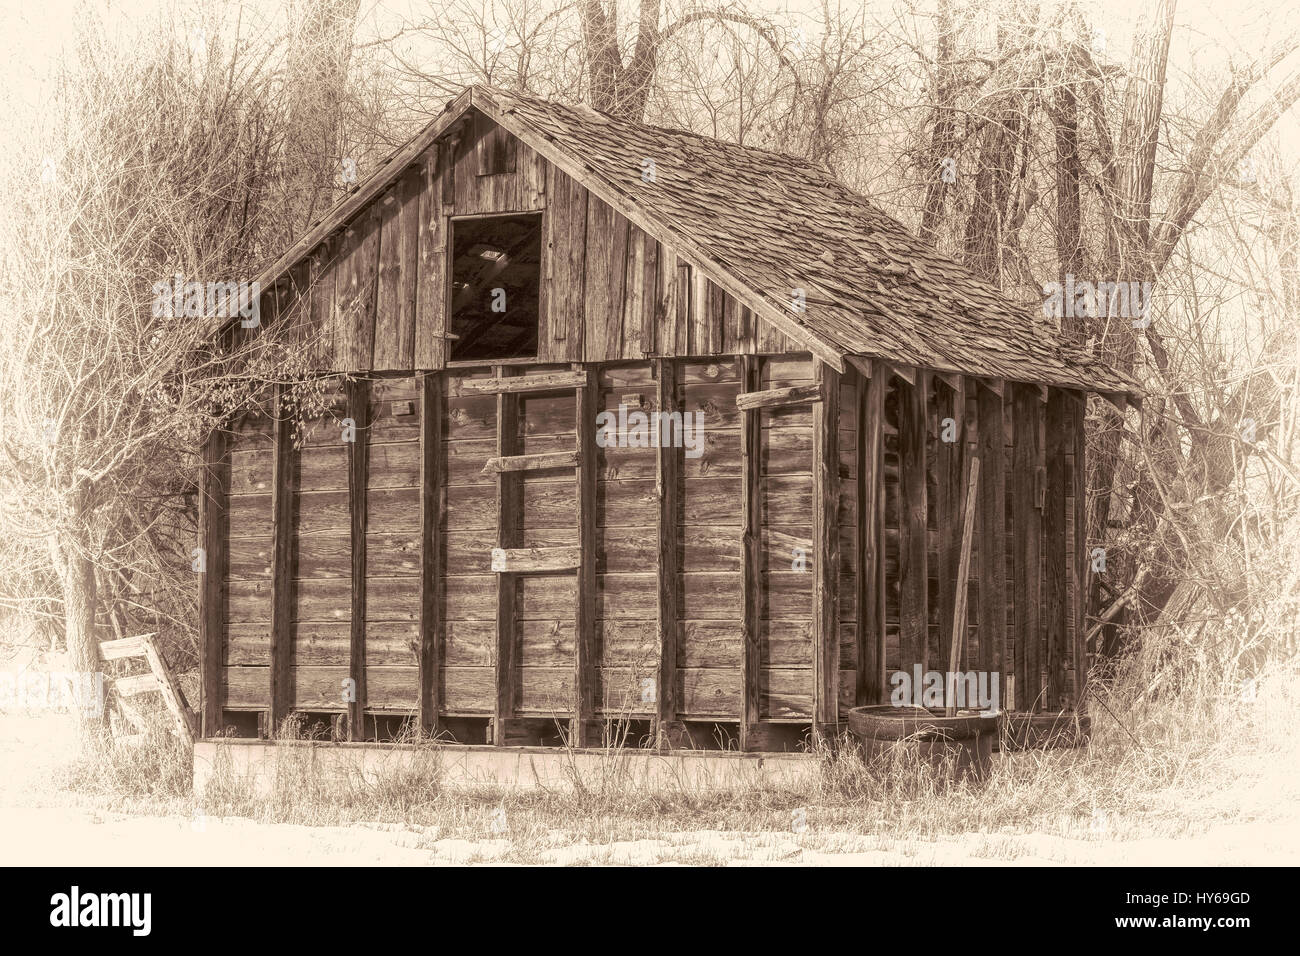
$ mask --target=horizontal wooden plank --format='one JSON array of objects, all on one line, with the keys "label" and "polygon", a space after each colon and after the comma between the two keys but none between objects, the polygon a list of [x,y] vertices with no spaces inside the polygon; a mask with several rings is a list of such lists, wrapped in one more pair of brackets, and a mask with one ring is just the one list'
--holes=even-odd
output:
[{"label": "horizontal wooden plank", "polygon": [[787,387],[737,394],[736,399],[736,407],[741,410],[777,407],[817,402],[821,400],[819,386],[814,384]]},{"label": "horizontal wooden plank", "polygon": [[144,655],[144,640],[142,635],[100,642],[99,651],[101,659],[107,661]]},{"label": "horizontal wooden plank", "polygon": [[122,696],[129,697],[159,689],[158,681],[152,673],[149,673],[116,679],[113,683],[113,689]]},{"label": "horizontal wooden plank", "polygon": [[463,379],[454,387],[461,395],[517,393],[570,389],[583,385],[586,380],[585,372],[554,372],[503,378]]},{"label": "horizontal wooden plank", "polygon": [[532,547],[530,548],[492,548],[492,572],[538,572],[575,570],[581,561],[581,547]]},{"label": "horizontal wooden plank", "polygon": [[489,474],[538,470],[556,468],[577,467],[580,457],[576,451],[496,457],[489,458],[483,466],[482,473]]}]

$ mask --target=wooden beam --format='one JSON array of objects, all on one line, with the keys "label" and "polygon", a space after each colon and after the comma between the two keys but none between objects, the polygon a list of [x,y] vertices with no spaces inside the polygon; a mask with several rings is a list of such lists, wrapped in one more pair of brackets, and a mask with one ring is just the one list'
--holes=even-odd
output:
[{"label": "wooden beam", "polygon": [[[656,696],[660,743],[674,745],[680,740],[682,727],[678,720],[677,657],[681,600],[680,549],[681,482],[684,448],[659,440],[656,455],[656,489],[659,507],[657,530],[657,627],[659,647],[659,660]],[[664,413],[680,411],[677,394],[677,362],[671,359],[655,360],[657,388],[657,409]]]},{"label": "wooden beam", "polygon": [[915,387],[918,381],[919,370],[907,366],[885,363],[885,367],[887,368],[890,375],[898,379],[909,386]]},{"label": "wooden beam", "polygon": [[[515,714],[515,702],[518,696],[518,669],[516,657],[516,629],[517,579],[511,574],[499,574],[497,579],[495,698],[493,727],[495,746],[506,746],[506,724]],[[521,525],[523,498],[522,477],[518,472],[497,472],[497,549],[513,549],[521,543],[522,530]],[[499,458],[515,456],[520,446],[519,398],[516,392],[504,388],[496,391],[496,451]],[[510,372],[508,367],[498,366],[494,382],[505,381]]]},{"label": "wooden beam", "polygon": [[99,653],[100,659],[106,661],[145,655],[143,639],[140,635],[106,641],[100,641],[99,646]]},{"label": "wooden beam", "polygon": [[750,390],[736,396],[736,403],[739,410],[746,411],[755,409],[781,407],[822,401],[820,386],[810,385],[786,387],[760,391],[751,386],[747,386]]},{"label": "wooden beam", "polygon": [[813,407],[813,528],[814,548],[813,643],[814,721],[817,728],[838,723],[838,662],[839,652],[838,629],[840,553],[838,526],[839,478],[838,433],[840,386],[841,375],[825,363],[816,362],[816,371],[822,400]]},{"label": "wooden beam", "polygon": [[981,381],[977,388],[978,423],[977,453],[981,463],[981,481],[979,492],[977,613],[979,625],[979,657],[981,670],[999,674],[999,693],[1006,693],[1006,676],[1010,661],[1007,625],[1006,584],[1005,426],[1002,395]]},{"label": "wooden beam", "polygon": [[[966,388],[961,376],[945,376],[936,390],[936,403],[938,410],[939,439],[935,446],[935,512],[938,536],[938,586],[940,641],[940,660],[947,661],[954,636],[952,629],[957,601],[956,580],[961,548],[961,510],[964,501],[965,423]],[[945,440],[950,428],[945,423],[946,418],[952,420],[952,442]],[[957,635],[964,648],[966,635]]]},{"label": "wooden beam", "polygon": [[489,458],[482,469],[482,474],[529,471],[556,468],[576,468],[579,459],[576,451],[499,457]]},{"label": "wooden beam", "polygon": [[906,670],[916,663],[922,665],[923,672],[928,670],[928,603],[926,450],[928,429],[927,394],[929,386],[928,374],[921,372],[916,385],[900,384],[898,388],[899,452],[899,519],[900,667]]},{"label": "wooden beam", "polygon": [[443,475],[442,424],[443,417],[442,375],[430,371],[419,376],[421,400],[421,478],[421,583],[419,671],[419,725],[422,733],[432,736],[437,734],[441,709],[441,637],[443,598],[442,548],[443,521],[442,516]]},{"label": "wooden beam", "polygon": [[[750,394],[737,396],[737,404],[741,411],[741,577],[742,581],[741,698],[739,733],[739,750],[744,751],[750,747],[750,733],[760,720],[760,693],[762,578],[760,571],[762,524],[760,477],[761,453],[761,408],[773,406],[762,403],[742,403],[743,398],[774,394],[756,391],[761,381],[759,359],[748,355],[740,357],[741,384]],[[812,387],[820,400],[819,386]],[[790,392],[788,388],[774,392]]]},{"label": "wooden beam", "polygon": [[221,730],[223,695],[223,652],[227,594],[228,540],[228,496],[230,484],[230,457],[227,433],[218,427],[207,436],[203,451],[203,465],[200,480],[199,511],[200,544],[205,567],[200,575],[199,606],[200,652],[200,690],[201,734],[205,737],[216,736]]},{"label": "wooden beam", "polygon": [[152,672],[115,679],[112,683],[113,690],[122,697],[130,697],[159,689],[159,684]]},{"label": "wooden beam", "polygon": [[1041,705],[1040,596],[1042,515],[1036,505],[1037,472],[1040,460],[1039,429],[1040,404],[1036,386],[1017,383],[1013,387],[1012,537],[1014,558],[1013,600],[1014,604],[1015,672],[1014,702],[1018,711],[1034,711]]},{"label": "wooden beam", "polygon": [[1074,654],[1075,680],[1073,706],[1077,709],[1083,706],[1089,671],[1086,635],[1086,614],[1089,570],[1090,565],[1087,530],[1086,454],[1085,416],[1086,412],[1086,395],[1080,392],[1070,407],[1069,419],[1074,459],[1071,480],[1073,499],[1073,515],[1074,547],[1071,576],[1074,607]]},{"label": "wooden beam", "polygon": [[597,458],[595,442],[598,380],[594,366],[588,366],[580,371],[586,382],[577,391],[575,403],[576,419],[575,450],[579,459],[575,471],[577,489],[577,519],[580,554],[577,578],[575,645],[575,708],[571,738],[576,746],[582,747],[590,745],[589,735],[594,709],[597,652],[596,633],[597,549],[596,530]]},{"label": "wooden beam", "polygon": [[157,687],[165,705],[175,720],[181,736],[192,741],[195,737],[197,730],[193,715],[186,705],[180,687],[175,681],[158,648],[154,636],[148,633],[140,638],[143,653],[156,680]]},{"label": "wooden beam", "polygon": [[274,454],[272,473],[272,555],[270,661],[271,727],[276,731],[292,708],[292,651],[295,578],[296,507],[298,494],[298,453],[294,447],[291,411],[286,407],[284,385],[277,389],[273,418]]},{"label": "wooden beam", "polygon": [[458,387],[461,395],[486,394],[512,394],[564,390],[582,387],[586,383],[585,374],[581,372],[554,372],[508,377],[501,375],[490,378],[461,380]]},{"label": "wooden beam", "polygon": [[1068,401],[1060,388],[1050,388],[1046,411],[1046,488],[1043,518],[1046,593],[1044,597],[1047,638],[1047,710],[1054,713],[1064,708],[1066,700],[1066,671],[1071,657],[1067,643],[1069,555],[1067,551],[1067,465],[1066,456],[1071,447]]},{"label": "wooden beam", "polygon": [[859,622],[857,636],[857,665],[855,701],[858,706],[883,703],[885,696],[884,668],[885,646],[883,600],[878,599],[879,581],[884,562],[883,513],[883,413],[885,393],[888,387],[888,375],[873,369],[871,376],[858,379],[857,447],[858,593]]},{"label": "wooden beam", "polygon": [[346,383],[348,416],[355,424],[354,442],[347,442],[351,557],[351,603],[349,677],[354,683],[354,700],[348,703],[348,739],[354,741],[365,739],[364,714],[366,703],[366,677],[365,654],[367,606],[366,601],[366,564],[368,509],[369,421],[370,382],[366,379],[357,379]]},{"label": "wooden beam", "polygon": [[576,570],[581,563],[581,549],[577,547],[528,547],[523,548],[494,548],[491,557],[491,570],[500,573],[538,572],[548,572]]}]

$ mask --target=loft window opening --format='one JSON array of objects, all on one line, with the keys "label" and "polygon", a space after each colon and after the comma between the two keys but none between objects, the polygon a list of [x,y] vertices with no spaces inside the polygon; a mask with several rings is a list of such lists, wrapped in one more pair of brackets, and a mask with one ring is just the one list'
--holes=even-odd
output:
[{"label": "loft window opening", "polygon": [[539,301],[542,217],[540,213],[452,220],[451,333],[451,361],[468,361],[536,357],[538,349]]}]

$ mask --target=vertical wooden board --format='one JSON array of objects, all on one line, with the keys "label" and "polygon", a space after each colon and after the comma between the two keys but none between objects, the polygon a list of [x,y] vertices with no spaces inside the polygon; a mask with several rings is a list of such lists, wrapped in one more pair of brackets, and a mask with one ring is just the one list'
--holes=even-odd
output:
[{"label": "vertical wooden board", "polygon": [[545,217],[544,280],[543,296],[545,307],[539,330],[539,361],[581,361],[583,357],[588,195],[586,189],[549,163],[547,173],[548,212]]},{"label": "vertical wooden board", "polygon": [[[498,747],[506,744],[506,721],[514,716],[516,703],[519,697],[519,669],[516,654],[517,581],[515,574],[501,573],[496,575],[497,595],[496,624],[496,702],[494,710],[494,742]],[[497,548],[514,548],[520,546],[523,503],[521,476],[517,473],[502,472],[496,475],[496,504]],[[498,394],[496,452],[498,458],[519,454],[520,402],[518,394]],[[509,369],[500,367],[495,370],[497,375],[509,375]]]},{"label": "vertical wooden board", "polygon": [[899,496],[898,533],[899,546],[898,569],[901,637],[902,641],[900,667],[910,670],[913,664],[921,663],[923,672],[928,669],[927,491],[926,482],[927,408],[928,374],[918,370],[916,385],[899,382],[897,389],[898,397]]},{"label": "vertical wooden board", "polygon": [[430,372],[419,375],[421,398],[420,476],[421,498],[421,583],[419,639],[419,719],[421,732],[435,736],[443,701],[441,690],[443,611],[443,524],[441,510],[444,468],[443,441],[443,375]]},{"label": "vertical wooden board", "polygon": [[335,325],[335,285],[337,240],[327,238],[313,250],[309,258],[310,314],[310,326],[314,335],[318,336],[322,352],[327,358],[332,369],[338,365],[334,341]]},{"label": "vertical wooden board", "polygon": [[1005,566],[1006,495],[1004,457],[1003,398],[981,382],[977,387],[978,423],[977,454],[981,462],[977,535],[977,612],[980,634],[979,641],[981,670],[998,674],[1000,693],[1005,695],[1008,655]]},{"label": "vertical wooden board", "polygon": [[418,200],[417,270],[415,299],[416,303],[414,338],[414,367],[420,369],[440,369],[446,365],[447,287],[449,268],[447,257],[447,239],[449,231],[441,200],[438,176],[440,149],[433,145],[423,156],[422,177]]},{"label": "vertical wooden board", "polygon": [[377,206],[373,206],[358,215],[344,230],[344,245],[336,285],[339,306],[336,318],[335,341],[337,345],[336,354],[342,371],[361,371],[371,368],[374,328],[378,257],[380,242]]},{"label": "vertical wooden board", "polygon": [[401,231],[401,212],[400,187],[394,184],[376,200],[375,213],[379,221],[379,243],[377,252],[375,322],[373,337],[373,369],[397,369],[400,350],[398,326],[402,321],[402,296],[403,237]]},{"label": "vertical wooden board", "polygon": [[653,334],[645,335],[645,341],[657,356],[670,356],[685,354],[685,337],[680,335],[678,317],[678,289],[679,261],[676,255],[662,245],[658,245],[656,267],[654,319]]},{"label": "vertical wooden board", "polygon": [[1040,604],[1042,516],[1036,501],[1037,470],[1040,459],[1039,432],[1040,404],[1037,386],[1013,384],[1013,395],[1012,532],[1014,570],[1015,704],[1018,711],[1036,711],[1041,705],[1041,611]]},{"label": "vertical wooden board", "polygon": [[1073,456],[1073,467],[1071,481],[1073,500],[1072,526],[1074,547],[1071,576],[1074,632],[1074,707],[1083,707],[1089,673],[1089,665],[1086,640],[1086,600],[1090,560],[1087,531],[1086,450],[1085,421],[1087,393],[1075,392],[1072,396],[1069,418]]},{"label": "vertical wooden board", "polygon": [[859,613],[857,637],[855,700],[859,706],[884,703],[884,631],[883,606],[878,597],[880,570],[884,563],[881,518],[883,486],[883,408],[889,373],[880,362],[873,362],[869,380],[858,376],[859,398],[857,450],[858,550],[858,577]]},{"label": "vertical wooden board", "polygon": [[594,197],[588,200],[587,210],[584,310],[585,328],[584,359],[589,362],[604,362],[620,357],[622,349],[621,336],[630,224],[609,205]]},{"label": "vertical wooden board", "polygon": [[[654,239],[634,225],[630,225],[624,288],[621,345],[619,358],[638,359],[653,350],[653,328],[656,286],[657,255],[658,245]],[[651,330],[651,336],[647,338],[646,331]]]},{"label": "vertical wooden board", "polygon": [[596,637],[596,488],[597,484],[595,430],[598,383],[594,367],[589,365],[585,369],[586,382],[576,390],[575,409],[576,428],[575,447],[579,459],[575,474],[577,485],[577,526],[581,555],[576,577],[574,681],[575,709],[572,736],[578,746],[587,746],[588,723],[594,714],[596,681],[595,670],[597,654]]},{"label": "vertical wooden board", "polygon": [[[762,540],[762,517],[760,491],[761,411],[750,409],[741,413],[741,570],[743,597],[742,647],[741,716],[739,731],[740,750],[748,749],[750,730],[758,723],[760,715],[760,621],[763,605],[762,582],[760,574],[760,551]],[[750,356],[740,358],[742,392],[759,391],[760,374],[758,360]]]},{"label": "vertical wooden board", "polygon": [[353,682],[354,700],[349,704],[348,735],[350,740],[364,739],[364,713],[366,705],[366,682],[365,649],[367,609],[366,576],[366,549],[369,458],[369,380],[360,379],[346,383],[348,415],[355,422],[355,440],[348,443],[350,538],[352,563],[351,572],[351,607],[349,675]]},{"label": "vertical wooden board", "polygon": [[[677,669],[679,624],[681,607],[679,546],[680,542],[681,498],[680,489],[683,449],[674,444],[660,443],[656,456],[656,491],[658,502],[657,556],[656,561],[658,596],[656,621],[660,651],[657,688],[658,716],[661,725],[672,725],[677,719],[679,707]],[[680,411],[677,362],[670,358],[655,362],[657,382],[657,409],[668,412]]]},{"label": "vertical wooden board", "polygon": [[202,471],[200,476],[199,523],[205,566],[199,577],[200,677],[201,734],[205,737],[213,736],[221,730],[222,690],[224,682],[223,650],[226,610],[228,552],[227,547],[227,499],[230,480],[230,460],[226,432],[216,428],[208,435],[204,445]]},{"label": "vertical wooden board", "polygon": [[1070,656],[1067,644],[1067,636],[1069,555],[1067,551],[1067,451],[1070,447],[1068,396],[1061,388],[1050,388],[1046,410],[1046,486],[1044,499],[1043,536],[1045,579],[1044,611],[1046,618],[1046,653],[1047,687],[1046,705],[1049,712],[1056,712],[1064,708],[1066,701],[1066,673]]},{"label": "vertical wooden board", "polygon": [[271,720],[273,728],[278,728],[291,707],[292,618],[295,605],[294,582],[296,575],[295,553],[299,455],[294,446],[292,412],[286,405],[282,386],[275,400],[274,435],[274,460],[272,500],[273,555],[272,561],[271,694]]},{"label": "vertical wooden board", "polygon": [[960,518],[965,492],[962,482],[965,453],[965,384],[956,390],[946,382],[936,380],[938,440],[935,446],[935,512],[938,537],[938,600],[940,639],[940,661],[949,662],[954,612],[957,598],[955,587],[961,536]]},{"label": "vertical wooden board", "polygon": [[813,664],[814,690],[814,720],[820,723],[838,722],[838,645],[837,626],[839,606],[839,541],[837,521],[839,496],[838,422],[839,418],[840,376],[830,366],[817,362],[821,401],[813,404],[814,472],[813,508],[814,528]]}]

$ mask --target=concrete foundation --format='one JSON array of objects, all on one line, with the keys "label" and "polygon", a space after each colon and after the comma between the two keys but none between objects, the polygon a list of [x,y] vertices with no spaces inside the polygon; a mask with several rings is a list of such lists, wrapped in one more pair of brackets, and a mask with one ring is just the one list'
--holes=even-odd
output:
[{"label": "concrete foundation", "polygon": [[452,786],[497,786],[513,788],[572,788],[576,780],[589,787],[611,781],[642,789],[697,790],[803,786],[817,771],[819,762],[815,755],[794,753],[767,754],[701,751],[569,750],[555,748],[448,745],[416,745],[298,741],[275,742],[247,739],[211,739],[195,742],[193,753],[195,793],[202,795],[217,772],[250,787],[254,793],[265,795],[273,790],[278,775],[288,780],[356,780],[371,783],[393,773],[425,772]]}]

